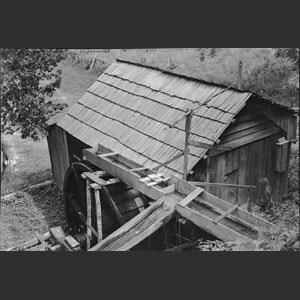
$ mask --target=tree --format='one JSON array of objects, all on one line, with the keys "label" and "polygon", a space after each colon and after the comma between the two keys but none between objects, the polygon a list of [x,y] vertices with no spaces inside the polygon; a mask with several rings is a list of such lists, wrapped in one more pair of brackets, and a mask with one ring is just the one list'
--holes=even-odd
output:
[{"label": "tree", "polygon": [[221,48],[215,56],[207,55],[203,61],[199,63],[198,77],[227,85],[236,85],[238,76],[238,65],[239,61],[243,61],[243,83],[242,87],[247,90],[248,89],[265,97],[270,98],[278,103],[290,106],[294,105],[298,106],[299,92],[299,68],[296,67],[297,57],[297,51],[286,51],[280,50],[279,53],[276,49],[268,48]]},{"label": "tree", "polygon": [[299,89],[299,48],[274,48],[276,51],[275,55],[278,57],[281,57],[289,59],[294,65],[293,73],[291,75],[289,79],[289,84]]},{"label": "tree", "polygon": [[276,51],[275,55],[278,57],[282,57],[287,58],[293,62],[295,66],[295,68],[298,68],[299,70],[299,48],[274,48]]},{"label": "tree", "polygon": [[61,81],[61,70],[56,68],[59,62],[66,57],[66,50],[60,49],[1,49],[1,132],[12,134],[17,131],[21,131],[21,137],[24,138],[30,137],[34,140],[38,140],[42,136],[46,134],[47,121],[60,110],[62,110],[65,105],[57,103],[57,104],[52,103],[49,99],[60,85]]}]

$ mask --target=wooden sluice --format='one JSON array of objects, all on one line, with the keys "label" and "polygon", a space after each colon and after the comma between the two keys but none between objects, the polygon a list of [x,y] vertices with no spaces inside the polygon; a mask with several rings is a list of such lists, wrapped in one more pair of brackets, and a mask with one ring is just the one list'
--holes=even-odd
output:
[{"label": "wooden sluice", "polygon": [[[121,155],[99,145],[98,148],[83,149],[83,155],[86,161],[98,167],[102,171],[90,172],[83,172],[81,176],[86,182],[87,186],[86,193],[86,216],[72,198],[67,199],[85,226],[85,231],[78,234],[64,233],[61,227],[50,228],[49,232],[42,235],[37,233],[35,238],[21,245],[14,247],[8,250],[26,250],[41,245],[44,250],[51,251],[61,250],[66,251],[76,251],[80,250],[95,251],[128,251],[149,237],[165,225],[177,215],[191,222],[198,227],[219,239],[227,242],[240,238],[246,238],[255,239],[259,229],[268,230],[275,225],[245,210],[241,204],[232,204],[209,193],[200,187],[189,182],[172,175],[167,177],[126,158]],[[121,181],[150,200],[148,207],[142,207],[139,213],[129,219],[124,219],[113,199],[109,198],[110,204],[118,220],[120,227],[107,236],[103,238],[102,225],[101,202],[99,189],[120,183]],[[92,223],[91,208],[91,195],[95,193],[95,213],[96,222]],[[108,174],[114,178],[108,180],[98,177],[103,173]]]},{"label": "wooden sluice", "polygon": [[224,241],[230,241],[240,238],[248,238],[255,239],[259,229],[270,229],[273,224],[245,210],[238,204],[234,205],[213,195],[190,183],[175,176],[165,177],[161,174],[157,174],[152,170],[136,163],[124,157],[120,153],[111,152],[107,149],[100,146],[98,148],[86,149],[82,152],[86,160],[97,166],[102,170],[117,178],[153,200],[152,204],[118,229],[90,249],[90,251],[122,251],[129,250],[148,237],[172,219],[177,214],[190,221],[197,226],[218,238]]}]

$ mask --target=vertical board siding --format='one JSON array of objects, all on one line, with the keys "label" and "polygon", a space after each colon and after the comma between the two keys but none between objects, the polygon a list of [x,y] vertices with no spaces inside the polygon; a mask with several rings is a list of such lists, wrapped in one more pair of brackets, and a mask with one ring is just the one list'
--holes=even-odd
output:
[{"label": "vertical board siding", "polygon": [[64,177],[66,171],[69,165],[69,161],[68,148],[66,136],[66,132],[62,129],[55,125],[50,129],[49,135],[47,136],[49,152],[51,159],[51,164],[54,180],[57,184],[61,191],[63,189],[63,185]]},{"label": "vertical board siding", "polygon": [[[253,104],[245,106],[237,116],[235,122],[225,130],[219,140],[221,145],[226,138],[227,143],[233,141],[241,135],[245,141],[245,144],[228,152],[218,152],[208,151],[210,162],[208,169],[201,160],[193,169],[194,173],[189,180],[198,181],[205,181],[206,175],[209,174],[209,182],[252,185],[258,186],[251,191],[251,202],[256,201],[259,190],[259,179],[267,177],[272,188],[273,198],[274,202],[280,202],[282,195],[286,194],[287,190],[288,175],[289,153],[286,162],[287,167],[284,172],[276,172],[275,165],[276,145],[278,138],[286,136],[285,132],[281,131],[275,134],[271,132],[269,136],[247,143],[247,135],[251,136],[252,132],[265,132],[263,124],[270,124],[270,119],[256,108]],[[241,201],[245,202],[248,197],[248,190],[243,188],[209,187],[211,193],[219,197],[234,204],[238,196]],[[271,122],[271,127],[276,127],[275,123]],[[288,150],[290,152],[290,144]]]},{"label": "vertical board siding", "polygon": [[[257,199],[259,188],[259,179],[267,177],[270,183],[271,189],[272,189],[273,199],[277,203],[281,201],[281,196],[287,193],[287,182],[288,166],[285,172],[276,172],[274,167],[276,147],[277,139],[283,135],[280,133],[264,139],[245,145],[230,152],[214,156],[210,158],[210,167],[208,171],[210,173],[210,182],[249,185],[254,185],[257,187],[251,191],[251,200],[253,203]],[[234,194],[238,194],[239,200],[245,203],[248,197],[248,190],[243,188],[239,189],[235,188],[215,187],[210,187],[210,192],[215,195],[231,203],[235,203],[237,196]],[[207,171],[199,162],[195,167],[194,176],[189,178],[189,180],[198,181],[203,181],[205,174]]]}]

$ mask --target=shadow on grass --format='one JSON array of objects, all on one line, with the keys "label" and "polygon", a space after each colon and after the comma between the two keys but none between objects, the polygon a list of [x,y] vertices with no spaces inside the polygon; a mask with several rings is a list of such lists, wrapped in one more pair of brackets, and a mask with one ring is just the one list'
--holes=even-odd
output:
[{"label": "shadow on grass", "polygon": [[55,183],[50,184],[50,185],[32,190],[28,192],[32,199],[36,207],[44,217],[44,220],[48,228],[58,226],[62,226],[63,230],[67,226],[65,221],[64,206],[62,194],[58,187]]},{"label": "shadow on grass", "polygon": [[16,192],[19,190],[26,188],[29,186],[43,182],[47,180],[52,180],[53,178],[51,169],[48,169],[37,172],[14,172],[14,171],[11,166],[8,166],[5,171],[2,178],[1,183],[1,196],[11,193]]}]

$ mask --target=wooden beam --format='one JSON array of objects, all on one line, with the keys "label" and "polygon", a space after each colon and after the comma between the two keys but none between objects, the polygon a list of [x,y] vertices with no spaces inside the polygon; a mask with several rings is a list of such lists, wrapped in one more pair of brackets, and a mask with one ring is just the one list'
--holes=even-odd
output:
[{"label": "wooden beam", "polygon": [[225,183],[220,183],[204,182],[188,181],[189,183],[194,185],[197,186],[217,186],[233,188],[248,188],[252,189],[257,187],[256,186],[248,185],[229,184]]},{"label": "wooden beam", "polygon": [[73,249],[69,246],[66,244],[64,240],[65,240],[66,236],[64,232],[61,227],[62,226],[57,226],[59,227],[53,227],[49,229],[50,233],[52,236],[61,247],[65,250],[69,251],[73,251]]},{"label": "wooden beam", "polygon": [[237,204],[232,207],[228,210],[226,211],[213,221],[216,224],[220,222],[221,220],[230,214],[240,206],[241,206],[241,202],[240,204]]},{"label": "wooden beam", "polygon": [[49,250],[52,251],[51,247],[47,244],[43,236],[41,235],[37,232],[35,232],[35,234],[37,238],[40,242],[44,248],[45,250]]},{"label": "wooden beam", "polygon": [[155,171],[162,167],[169,165],[170,163],[176,160],[182,156],[184,155],[184,151],[181,152],[169,160],[153,168],[152,170]]},{"label": "wooden beam", "polygon": [[164,195],[175,192],[176,188],[176,185],[174,184],[170,185],[168,185],[168,186],[161,189],[161,191],[162,191]]},{"label": "wooden beam", "polygon": [[[247,224],[252,228],[256,229],[261,228],[269,230],[275,225],[263,219],[248,212],[241,207],[238,207],[230,216],[230,218],[234,219],[243,223],[243,224]],[[216,210],[221,213],[228,210],[234,205],[209,193],[203,190],[200,197],[196,198],[195,197],[195,201],[205,204],[206,206]],[[196,186],[189,183],[173,175],[171,175],[170,183],[176,184],[176,188],[178,192],[182,194],[187,195],[196,189]]]},{"label": "wooden beam", "polygon": [[184,153],[183,172],[183,179],[186,180],[187,180],[187,176],[188,160],[189,146],[189,142],[191,130],[192,112],[192,111],[193,110],[189,109],[186,116],[185,131],[185,138]]},{"label": "wooden beam", "polygon": [[[242,137],[235,140],[226,142],[227,143],[222,144],[222,146],[228,146],[232,148],[233,149],[244,146],[245,145],[259,140],[275,134],[281,132],[280,128],[276,126],[271,127]],[[218,155],[224,152],[224,151],[212,149],[210,150],[209,151],[209,155],[210,157]]]},{"label": "wooden beam", "polygon": [[102,241],[90,249],[90,251],[125,251],[130,249],[152,234],[161,227],[165,224],[174,216],[175,212],[175,204],[183,198],[176,194],[172,195],[169,194],[163,197],[152,204],[110,235]]},{"label": "wooden beam", "polygon": [[94,174],[89,172],[83,172],[82,175],[83,175],[91,181],[95,183],[96,183],[101,186],[106,185],[107,185],[107,181],[104,180],[100,178]]},{"label": "wooden beam", "polygon": [[212,219],[206,216],[201,214],[201,213],[190,208],[186,206],[184,206],[179,203],[176,206],[176,208],[177,212],[183,217],[187,219],[193,223],[197,226],[203,229],[209,233],[222,240],[226,242],[235,240],[239,238],[247,238],[247,236],[245,236],[232,229],[229,228],[221,224],[214,224]]},{"label": "wooden beam", "polygon": [[100,157],[106,157],[115,156],[119,154],[118,152],[109,152],[111,153],[99,154]]},{"label": "wooden beam", "polygon": [[97,187],[96,189],[94,189],[95,200],[96,206],[96,212],[97,224],[98,238],[98,242],[99,242],[103,239],[102,226],[102,217],[101,206],[100,195],[100,191]]},{"label": "wooden beam", "polygon": [[243,62],[241,61],[239,61],[238,70],[238,77],[237,84],[237,88],[240,89],[242,88],[242,72]]},{"label": "wooden beam", "polygon": [[65,237],[64,242],[67,245],[74,250],[80,250],[80,243],[76,240],[70,235],[69,235]]},{"label": "wooden beam", "polygon": [[199,188],[197,188],[186,197],[181,200],[180,203],[180,204],[184,206],[185,205],[186,205],[192,201],[204,191],[203,189],[198,187]]},{"label": "wooden beam", "polygon": [[112,198],[110,194],[106,189],[107,188],[103,188],[103,193],[105,194],[106,198],[107,201],[111,208],[114,212],[117,220],[120,226],[122,226],[125,222],[125,221],[120,212],[116,204]]},{"label": "wooden beam", "polygon": [[140,167],[138,168],[129,169],[128,171],[133,172],[145,170],[150,168],[146,167]]},{"label": "wooden beam", "polygon": [[[140,182],[140,176],[131,172],[128,172],[128,170],[125,166],[121,166],[114,163],[107,158],[103,157],[100,157],[93,152],[96,150],[90,149],[84,149],[83,154],[86,158],[89,161],[99,168],[116,177],[125,183],[144,194],[152,199],[156,200],[162,197],[163,193],[155,186],[151,187],[147,187],[144,183]],[[133,167],[142,167],[141,165],[137,165]],[[116,157],[118,158],[121,156],[119,155]]]},{"label": "wooden beam", "polygon": [[[239,219],[242,223],[247,224],[249,224],[249,226],[255,229],[257,229],[261,228],[265,230],[268,230],[274,227],[274,224],[271,223],[245,210],[241,207],[239,207],[231,213],[230,218],[231,218],[238,221]],[[215,207],[224,212],[228,210],[234,206],[234,205],[230,203],[211,194],[205,191],[201,194],[201,198],[195,200],[206,205],[209,207]]]},{"label": "wooden beam", "polygon": [[90,225],[88,223],[86,217],[81,211],[79,207],[76,202],[72,199],[72,197],[66,194],[68,200],[72,207],[79,216],[81,220],[86,226],[90,228],[94,235],[98,238],[98,234],[96,230]]},{"label": "wooden beam", "polygon": [[212,145],[210,144],[205,143],[191,140],[190,142],[189,140],[189,144],[195,147],[199,147],[205,149],[212,149],[222,151],[228,151],[232,150],[232,147],[228,146],[217,145],[213,144]]},{"label": "wooden beam", "polygon": [[92,216],[91,215],[92,211],[91,196],[91,191],[90,182],[89,178],[86,178],[86,196],[87,214],[87,224],[90,226],[87,226],[87,244],[86,242],[87,251],[90,247],[90,243],[92,238],[91,228],[90,230]]},{"label": "wooden beam", "polygon": [[107,237],[102,241],[90,249],[90,251],[99,251],[101,248],[105,247],[111,243],[119,238],[137,224],[141,222],[142,220],[146,218],[154,211],[159,207],[163,205],[163,201],[160,199],[152,204],[146,209],[144,210],[122,226]]}]

